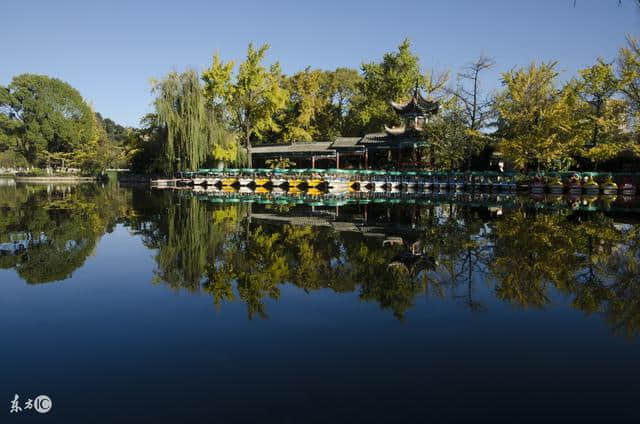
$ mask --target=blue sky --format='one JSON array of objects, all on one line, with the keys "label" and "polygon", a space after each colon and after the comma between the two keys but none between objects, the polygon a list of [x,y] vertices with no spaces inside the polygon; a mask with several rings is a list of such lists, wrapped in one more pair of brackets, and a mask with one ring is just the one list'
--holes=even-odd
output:
[{"label": "blue sky", "polygon": [[218,50],[223,59],[242,61],[248,42],[270,42],[269,61],[279,60],[285,73],[292,73],[307,67],[330,69],[340,66],[358,67],[364,61],[379,60],[384,52],[392,50],[406,37],[410,38],[423,67],[455,72],[482,52],[496,59],[496,69],[486,76],[486,89],[498,88],[500,73],[518,65],[525,65],[534,60],[557,60],[564,79],[573,76],[578,69],[592,64],[598,56],[612,59],[628,33],[640,37],[640,10],[629,0],[623,0],[619,7],[616,0],[578,0],[574,8],[573,0],[486,0],[324,1],[207,1],[191,0],[167,1],[155,0],[119,1],[21,1],[5,2],[0,8],[0,84],[8,84],[12,76],[26,72],[46,74],[63,79],[78,89],[96,110],[122,124],[137,125],[141,116],[150,110],[149,80],[172,70],[181,70],[189,66],[202,70],[210,64],[213,53]]}]

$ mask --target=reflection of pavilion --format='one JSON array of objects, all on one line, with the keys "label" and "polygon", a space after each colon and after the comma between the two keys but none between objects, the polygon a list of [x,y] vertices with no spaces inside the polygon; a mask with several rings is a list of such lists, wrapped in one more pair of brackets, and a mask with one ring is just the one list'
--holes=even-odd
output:
[{"label": "reflection of pavilion", "polygon": [[426,145],[427,136],[424,130],[430,116],[434,115],[438,112],[439,106],[438,102],[434,102],[424,99],[416,85],[412,97],[406,102],[400,103],[390,102],[391,106],[403,121],[402,126],[391,128],[385,126],[385,132],[368,134],[361,137],[338,137],[334,142],[297,142],[286,144],[255,146],[250,149],[254,166],[264,166],[265,160],[273,158],[288,158],[296,162],[296,167],[344,167],[367,168],[371,165],[375,165],[389,161],[399,166],[417,166],[417,148]]}]

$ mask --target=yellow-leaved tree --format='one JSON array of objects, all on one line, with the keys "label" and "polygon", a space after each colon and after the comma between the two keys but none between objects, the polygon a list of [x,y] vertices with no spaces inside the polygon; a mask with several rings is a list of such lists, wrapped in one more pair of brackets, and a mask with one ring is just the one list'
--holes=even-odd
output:
[{"label": "yellow-leaved tree", "polygon": [[503,78],[504,90],[496,97],[495,106],[498,116],[498,134],[500,138],[499,148],[506,159],[511,161],[518,168],[524,170],[534,166],[538,171],[542,168],[559,167],[566,165],[561,163],[576,149],[577,136],[574,130],[576,119],[574,111],[577,99],[574,89],[568,87],[558,88],[556,84],[557,73],[555,62],[534,64],[504,73]]},{"label": "yellow-leaved tree", "polygon": [[579,106],[576,110],[579,116],[578,132],[583,143],[580,149],[581,156],[591,159],[596,165],[614,157],[628,146],[629,136],[627,129],[627,103],[614,97],[619,89],[620,83],[615,75],[612,65],[605,63],[603,59],[598,59],[597,63],[590,67],[579,71],[580,77],[574,84],[580,99]]}]

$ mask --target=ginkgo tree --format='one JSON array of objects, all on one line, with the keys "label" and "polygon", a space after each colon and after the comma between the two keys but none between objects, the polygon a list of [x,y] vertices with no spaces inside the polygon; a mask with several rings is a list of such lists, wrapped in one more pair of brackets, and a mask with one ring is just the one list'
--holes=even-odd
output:
[{"label": "ginkgo tree", "polygon": [[614,97],[619,90],[620,83],[615,74],[611,64],[605,63],[603,59],[598,59],[597,63],[588,68],[579,71],[581,77],[574,83],[580,100],[578,111],[580,121],[578,126],[583,142],[580,153],[593,161],[596,165],[608,159],[612,158],[627,147],[628,141],[626,126],[627,117],[626,112],[626,103],[622,100]]},{"label": "ginkgo tree", "polygon": [[576,149],[578,134],[574,131],[576,98],[575,91],[566,87],[560,88],[556,86],[557,71],[555,62],[544,63],[533,63],[527,67],[516,69],[503,74],[504,90],[496,97],[495,106],[498,116],[498,134],[500,138],[499,148],[506,158],[512,161],[517,168],[524,169],[534,166],[538,171],[543,167],[557,166],[558,162],[567,159]]},{"label": "ginkgo tree", "polygon": [[284,107],[286,99],[286,91],[281,85],[282,73],[278,61],[267,68],[262,64],[269,45],[264,44],[256,50],[251,42],[248,47],[246,60],[240,64],[234,82],[233,73],[234,62],[222,62],[218,54],[214,55],[213,63],[210,68],[203,72],[202,77],[205,84],[204,91],[210,103],[218,113],[223,115],[232,128],[241,134],[242,142],[246,150],[248,165],[252,166],[250,153],[252,137],[260,135],[268,131],[278,131],[278,126],[274,118],[276,112]]}]

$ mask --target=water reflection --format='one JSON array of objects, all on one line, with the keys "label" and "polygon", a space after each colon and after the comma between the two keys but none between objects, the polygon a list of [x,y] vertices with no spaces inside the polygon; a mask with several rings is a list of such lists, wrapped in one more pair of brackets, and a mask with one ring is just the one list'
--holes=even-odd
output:
[{"label": "water reflection", "polygon": [[[376,197],[307,199],[295,202],[264,196],[248,202],[227,195],[223,198],[198,193],[120,189],[116,186],[32,187],[0,187],[0,268],[13,268],[27,284],[66,280],[92,254],[101,236],[122,223],[153,252],[156,266],[151,282],[179,290],[207,293],[216,309],[223,310],[227,302],[243,302],[249,318],[268,318],[267,299],[279,299],[284,283],[307,291],[330,290],[337,293],[356,293],[362,302],[374,302],[402,321],[419,296],[434,298],[450,296],[475,313],[490,313],[493,302],[507,302],[519,308],[546,308],[553,304],[556,293],[570,299],[571,306],[587,315],[600,315],[614,332],[631,337],[640,333],[640,230],[634,210],[637,200],[603,199],[534,198],[511,196],[479,198],[406,196],[376,201]],[[476,298],[479,288],[488,286],[494,298]]]}]

